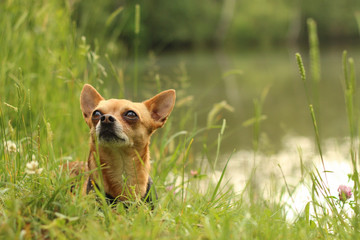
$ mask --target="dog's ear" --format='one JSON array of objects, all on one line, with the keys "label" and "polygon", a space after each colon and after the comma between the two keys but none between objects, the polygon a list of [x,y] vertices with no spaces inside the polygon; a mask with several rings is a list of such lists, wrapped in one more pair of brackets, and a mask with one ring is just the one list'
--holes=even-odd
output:
[{"label": "dog's ear", "polygon": [[175,104],[176,94],[175,90],[171,89],[162,92],[158,94],[150,99],[143,102],[149,111],[154,122],[154,129],[161,127],[164,125],[168,117],[172,111]]},{"label": "dog's ear", "polygon": [[85,120],[90,127],[89,120],[93,111],[99,103],[101,101],[105,99],[97,92],[95,88],[88,84],[85,84],[82,90],[80,97],[80,103],[83,116]]}]

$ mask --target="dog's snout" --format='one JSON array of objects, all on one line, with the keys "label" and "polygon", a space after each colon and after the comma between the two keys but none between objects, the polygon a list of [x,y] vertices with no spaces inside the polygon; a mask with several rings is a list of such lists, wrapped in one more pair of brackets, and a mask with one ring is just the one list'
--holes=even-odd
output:
[{"label": "dog's snout", "polygon": [[111,143],[111,142],[115,143],[124,142],[127,138],[127,137],[123,131],[122,127],[120,123],[116,118],[116,117],[110,114],[105,114],[100,117],[100,118],[96,127],[96,133],[101,144],[102,143]]},{"label": "dog's snout", "polygon": [[115,122],[115,118],[109,114],[104,114],[106,115],[102,115],[100,119],[102,123],[111,123]]}]

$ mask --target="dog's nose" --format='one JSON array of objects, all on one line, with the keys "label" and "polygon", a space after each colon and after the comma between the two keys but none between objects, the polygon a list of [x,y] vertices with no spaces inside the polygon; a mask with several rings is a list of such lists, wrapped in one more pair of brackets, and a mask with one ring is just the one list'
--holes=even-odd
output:
[{"label": "dog's nose", "polygon": [[111,123],[115,122],[115,118],[109,114],[106,114],[102,115],[100,119],[102,123]]}]

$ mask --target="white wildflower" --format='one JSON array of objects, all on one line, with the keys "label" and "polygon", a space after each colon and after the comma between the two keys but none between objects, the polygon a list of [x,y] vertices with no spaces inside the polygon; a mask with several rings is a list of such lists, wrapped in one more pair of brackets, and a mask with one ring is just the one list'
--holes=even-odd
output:
[{"label": "white wildflower", "polygon": [[4,141],[4,146],[7,152],[11,153],[12,152],[17,152],[18,150],[16,145],[13,141],[9,140],[5,142]]},{"label": "white wildflower", "polygon": [[41,173],[43,170],[43,168],[38,168],[39,165],[38,162],[33,160],[33,161],[30,162],[26,164],[26,168],[25,172],[28,174],[41,174]]}]

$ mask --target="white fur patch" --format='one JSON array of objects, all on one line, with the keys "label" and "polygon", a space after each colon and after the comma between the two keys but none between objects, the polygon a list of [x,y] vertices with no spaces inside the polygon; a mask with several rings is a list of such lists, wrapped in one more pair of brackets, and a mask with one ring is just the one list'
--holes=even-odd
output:
[{"label": "white fur patch", "polygon": [[96,129],[96,135],[98,142],[99,145],[110,146],[130,146],[131,144],[128,136],[124,133],[122,125],[117,121],[114,122],[113,130],[113,134],[120,139],[116,140],[106,140],[102,138],[100,138],[101,126],[101,121],[99,121],[96,126],[95,131]]}]

